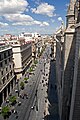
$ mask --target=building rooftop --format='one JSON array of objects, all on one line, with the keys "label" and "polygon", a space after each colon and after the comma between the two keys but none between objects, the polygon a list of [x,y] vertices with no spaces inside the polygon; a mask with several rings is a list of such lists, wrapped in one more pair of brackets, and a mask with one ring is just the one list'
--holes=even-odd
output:
[{"label": "building rooftop", "polygon": [[3,45],[1,46],[0,47],[0,52],[13,48],[9,45]]}]

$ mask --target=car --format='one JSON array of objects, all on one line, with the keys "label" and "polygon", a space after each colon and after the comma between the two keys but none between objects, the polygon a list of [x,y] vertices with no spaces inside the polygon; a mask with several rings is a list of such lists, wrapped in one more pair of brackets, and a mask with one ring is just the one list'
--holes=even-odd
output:
[{"label": "car", "polygon": [[28,83],[28,80],[25,80],[25,83]]},{"label": "car", "polygon": [[34,109],[34,106],[32,106],[31,109]]},{"label": "car", "polygon": [[16,88],[15,92],[18,93],[18,90]]},{"label": "car", "polygon": [[9,103],[9,100],[7,98],[6,103]]},{"label": "car", "polygon": [[17,110],[14,110],[13,113],[16,114],[17,114]]},{"label": "car", "polygon": [[20,100],[18,103],[18,106],[22,105],[21,104]]}]

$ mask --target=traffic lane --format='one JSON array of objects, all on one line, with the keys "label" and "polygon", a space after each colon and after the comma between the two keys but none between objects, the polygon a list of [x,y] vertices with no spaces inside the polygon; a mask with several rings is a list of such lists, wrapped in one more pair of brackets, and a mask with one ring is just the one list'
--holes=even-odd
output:
[{"label": "traffic lane", "polygon": [[[45,108],[45,95],[46,97],[45,92],[45,87],[42,85],[45,84],[41,82],[41,85],[39,86],[38,95],[39,108],[39,110],[37,114],[36,120],[41,120],[43,117],[44,110]],[[42,79],[43,79],[43,78],[42,77]]]},{"label": "traffic lane", "polygon": [[[48,79],[49,71],[50,64],[48,64],[50,63],[46,64],[45,69],[45,79],[43,83],[42,81],[44,77],[44,74],[41,75],[41,79],[39,84],[37,93],[38,103],[38,110],[37,112],[34,108],[34,110],[32,109],[30,113],[30,117],[29,120],[33,120],[31,119],[36,120],[42,120],[44,117],[44,111],[46,107],[46,105],[45,101],[47,96],[47,91],[46,93],[47,89],[46,83],[48,83]],[[42,73],[44,72],[43,70]],[[47,77],[46,75],[47,73]],[[44,85],[45,83],[45,87]]]},{"label": "traffic lane", "polygon": [[[43,117],[44,105],[45,101],[44,103],[44,96],[43,98],[44,94],[43,83],[42,84],[43,75],[41,75],[40,83],[39,84],[37,93],[38,103],[38,111],[36,111],[36,105],[34,109],[31,109],[29,120],[41,120]],[[33,105],[35,105],[34,103]]]},{"label": "traffic lane", "polygon": [[[31,96],[32,96],[32,98],[30,98],[30,100],[29,100],[29,104],[25,106],[29,106],[29,108],[27,109],[27,111],[26,111],[26,108],[23,110],[23,114],[22,114],[23,116],[21,116],[19,119],[23,120],[24,119],[25,113],[27,114],[25,119],[27,118],[28,119],[28,115],[31,107],[31,103],[30,102],[32,102],[34,98],[35,94],[36,87],[35,86],[36,85],[36,82],[35,85],[33,86],[33,89],[31,89],[32,91],[30,91],[30,93],[34,93],[34,95],[32,94]],[[37,76],[37,79],[36,79],[36,77],[33,78],[36,79],[36,80],[39,79],[39,76],[40,76],[40,71],[39,72],[37,75],[39,75]],[[42,68],[42,66],[40,66]],[[33,90],[35,88],[35,90]],[[21,117],[23,117],[22,119]],[[40,69],[39,69],[40,70]],[[38,71],[37,71],[38,72]],[[27,112],[27,113],[26,112]],[[23,115],[24,114],[24,115]]]},{"label": "traffic lane", "polygon": [[[38,111],[35,111],[35,109],[31,111],[29,120],[32,120],[33,119],[33,120],[42,120],[43,118],[44,109],[45,109],[45,98],[47,93],[46,92],[47,91],[47,85],[45,90],[45,87],[43,87],[43,85],[44,83],[42,83],[42,81],[44,78],[43,77],[44,75],[42,74],[42,77],[40,81],[39,87],[38,87],[38,104],[39,104],[39,110]],[[48,83],[49,67],[50,67],[50,64],[48,63],[48,65],[45,68],[46,70],[45,76],[47,73],[46,80],[45,80],[45,84]],[[44,53],[44,56],[43,56],[45,61],[45,57],[47,58],[45,53]],[[41,72],[43,73],[44,71]],[[45,57],[44,56],[45,56]],[[47,81],[46,81],[47,80]]]},{"label": "traffic lane", "polygon": [[[31,108],[30,117],[29,115],[29,120],[33,118],[33,120],[36,120],[34,119],[36,115],[35,110],[34,112]],[[42,64],[42,66],[40,65],[41,66],[41,70],[39,71],[41,71],[41,75],[42,75],[42,71],[44,67]],[[32,105],[33,107],[34,102]],[[39,67],[39,69],[40,69],[40,68]],[[26,118],[26,120],[27,120],[27,119]]]},{"label": "traffic lane", "polygon": [[[37,78],[37,80],[35,85],[32,91],[31,100],[29,105],[29,109],[27,110],[30,110],[26,112],[26,115],[24,120],[28,120],[29,118],[29,116],[31,109],[32,106],[35,98],[36,91],[40,81],[41,76],[41,72],[40,72]],[[28,115],[28,113],[29,113],[29,114]]]},{"label": "traffic lane", "polygon": [[[13,116],[15,115],[13,113],[10,117],[11,120],[13,119],[14,120]],[[16,110],[18,108],[16,105]],[[12,119],[11,117],[12,115]],[[28,92],[28,89],[27,90]]]},{"label": "traffic lane", "polygon": [[[22,111],[26,112],[25,111],[25,109],[24,108],[26,103],[26,107],[28,105],[28,101],[30,100],[24,100],[23,99],[22,104],[20,107],[16,107],[17,110],[20,117]],[[29,95],[33,92],[31,91],[32,89],[35,85],[34,86],[33,82],[29,83],[33,85],[30,86],[30,90],[28,86],[28,89],[26,86],[26,90]],[[11,115],[9,119],[11,120],[14,120],[15,119],[15,115],[13,114],[11,118]],[[35,74],[39,74],[39,71],[38,73],[39,69],[39,68],[41,65],[38,67],[38,70],[37,69]],[[38,75],[36,75],[33,80],[35,81],[36,79],[36,76]],[[36,83],[37,82],[35,82],[35,83]],[[21,106],[22,106],[22,107],[21,108]],[[14,117],[13,118],[13,116],[14,116]],[[23,119],[22,118],[22,120],[23,120]]]}]

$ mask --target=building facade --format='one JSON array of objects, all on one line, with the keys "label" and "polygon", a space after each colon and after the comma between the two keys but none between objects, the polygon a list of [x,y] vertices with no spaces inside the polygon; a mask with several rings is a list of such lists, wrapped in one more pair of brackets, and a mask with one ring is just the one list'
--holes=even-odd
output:
[{"label": "building facade", "polygon": [[13,54],[14,66],[15,72],[17,76],[17,80],[18,79],[24,75],[29,65],[32,61],[32,47],[31,43],[22,44],[22,45],[18,43],[19,44],[13,44],[12,46]]},{"label": "building facade", "polygon": [[[80,1],[72,0],[70,0],[70,4],[69,5],[67,14],[66,19],[67,19],[66,24],[66,28],[63,38],[64,36],[63,55],[63,61],[61,57],[60,58],[61,54],[61,50],[59,46],[59,45],[56,47],[57,51],[56,49],[57,54],[56,59],[56,65],[57,83],[58,96],[59,102],[59,108],[60,120],[79,120],[80,118],[80,85],[80,71],[79,65],[80,59],[80,8],[79,4]],[[61,67],[63,71],[62,75],[60,71],[60,74],[59,72],[61,69]],[[61,64],[62,66],[59,65]]]},{"label": "building facade", "polygon": [[11,47],[7,45],[5,46],[0,46],[0,107],[1,105],[5,100],[8,96],[10,92],[11,92],[14,87],[16,82],[16,78],[14,72],[14,67],[13,58],[12,47]]},{"label": "building facade", "polygon": [[56,42],[56,74],[57,86],[58,98],[59,102],[58,100],[59,104],[58,102],[59,108],[59,115],[61,119],[62,111],[62,87],[63,81],[64,67],[64,36],[63,38],[64,34],[64,29],[65,31],[64,27],[61,26],[59,30],[57,31],[56,32],[56,36],[55,34],[54,39]]},{"label": "building facade", "polygon": [[74,69],[74,73],[73,84],[72,93],[71,102],[70,113],[69,120],[79,120],[80,118],[80,0],[77,4],[77,2],[75,3],[79,6],[75,6],[77,7],[76,11],[77,9],[77,15],[75,16],[77,16],[75,28],[75,41],[76,39],[75,48],[75,57],[74,61],[75,59]]},{"label": "building facade", "polygon": [[75,60],[74,62],[75,54],[75,26],[74,28],[75,22],[75,17],[74,10],[75,0],[70,0],[70,4],[69,5],[67,14],[66,19],[67,19],[66,24],[66,28],[64,36],[64,69],[63,67],[64,73],[63,78],[62,93],[62,107],[61,120],[69,120],[70,107],[71,103],[72,86],[73,80],[74,68],[74,64]]}]

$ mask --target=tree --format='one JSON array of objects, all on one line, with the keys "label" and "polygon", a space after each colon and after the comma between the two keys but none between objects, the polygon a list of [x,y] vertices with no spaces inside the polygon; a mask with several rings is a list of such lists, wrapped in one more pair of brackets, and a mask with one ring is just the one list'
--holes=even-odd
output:
[{"label": "tree", "polygon": [[24,83],[23,80],[20,84],[21,89],[24,89]]},{"label": "tree", "polygon": [[9,102],[10,101],[12,105],[16,104],[16,96],[12,96],[9,98]]},{"label": "tree", "polygon": [[9,117],[10,113],[10,108],[8,106],[4,106],[3,108],[2,106],[2,110],[1,113],[4,118],[5,119]]},{"label": "tree", "polygon": [[34,64],[37,64],[39,62],[36,60],[35,59]]},{"label": "tree", "polygon": [[27,76],[25,79],[24,77],[25,83],[28,83],[28,79],[29,79]]}]

